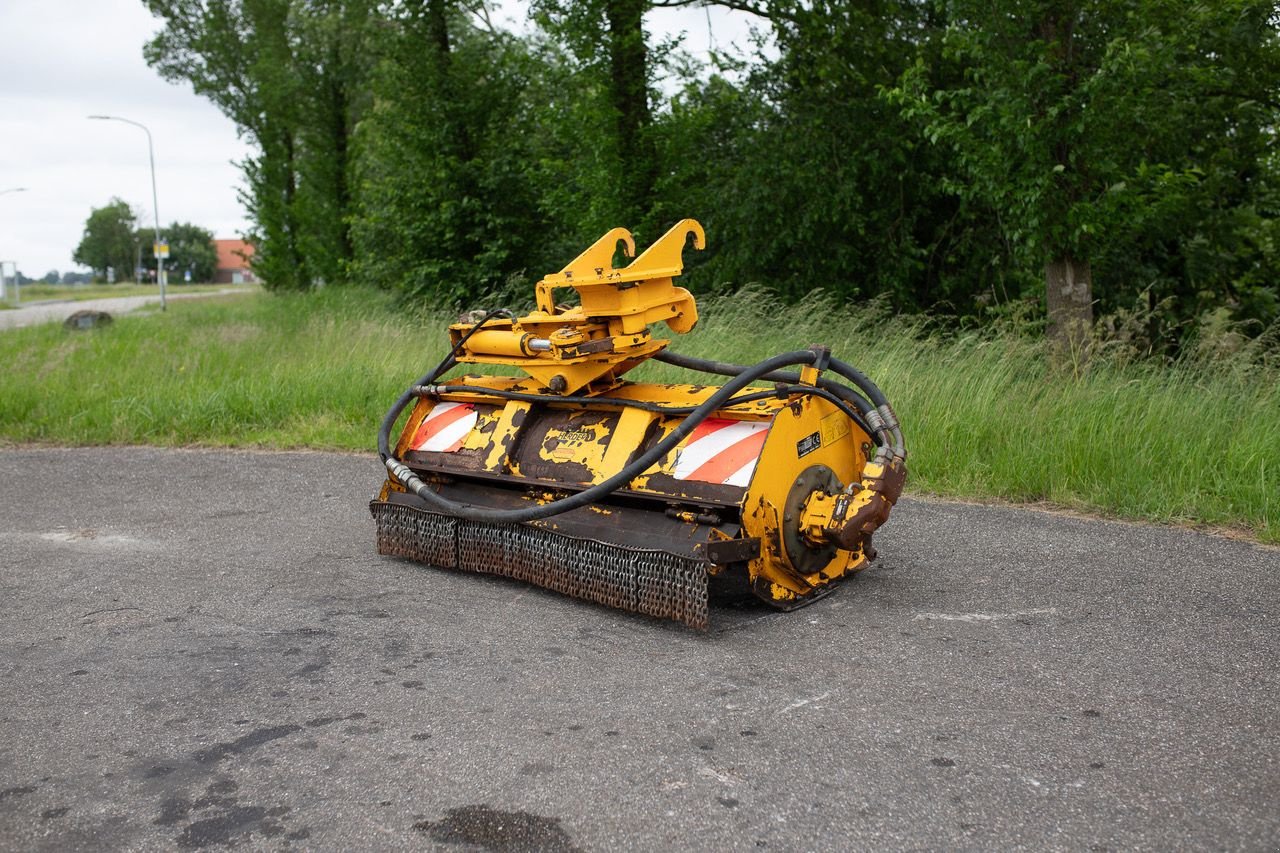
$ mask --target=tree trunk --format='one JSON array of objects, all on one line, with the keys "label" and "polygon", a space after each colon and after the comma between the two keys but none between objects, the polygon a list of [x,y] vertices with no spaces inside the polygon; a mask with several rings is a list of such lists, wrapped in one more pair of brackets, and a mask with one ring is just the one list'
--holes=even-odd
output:
[{"label": "tree trunk", "polygon": [[297,219],[296,199],[297,193],[297,171],[294,132],[286,129],[282,135],[282,145],[284,156],[282,165],[283,177],[283,201],[281,223],[281,228],[286,239],[287,253],[293,272],[293,279],[289,286],[293,289],[303,290],[312,287],[312,282],[307,272],[299,242],[300,230]]},{"label": "tree trunk", "polygon": [[[354,258],[354,250],[351,232],[351,223],[353,208],[348,177],[350,168],[349,131],[350,108],[345,85],[332,77],[329,84],[330,133],[336,162],[333,166],[333,184],[332,189],[336,210],[335,215],[338,232],[338,252],[344,271]],[[336,67],[339,60],[335,49],[332,57]]]},{"label": "tree trunk", "polygon": [[448,3],[444,0],[429,0],[425,5],[427,29],[432,51],[433,64],[437,78],[437,85],[443,85],[448,75],[448,69],[451,58],[451,43],[448,25]]},{"label": "tree trunk", "polygon": [[610,96],[617,123],[615,128],[618,158],[621,171],[619,186],[619,207],[625,226],[634,228],[648,211],[656,176],[652,140],[649,134],[651,120],[647,84],[647,50],[643,28],[643,14],[648,6],[648,0],[606,0],[606,16],[609,24]]},{"label": "tree trunk", "polygon": [[452,0],[429,0],[425,8],[427,41],[430,45],[433,83],[448,125],[448,140],[452,149],[449,153],[463,163],[469,163],[475,159],[476,153],[470,131],[459,105],[454,82],[453,62],[449,21],[449,9]]},{"label": "tree trunk", "polygon": [[1058,366],[1080,365],[1087,361],[1092,322],[1092,285],[1091,268],[1088,261],[1075,258],[1067,253],[1045,264],[1046,297],[1048,318],[1048,334],[1053,360]]}]

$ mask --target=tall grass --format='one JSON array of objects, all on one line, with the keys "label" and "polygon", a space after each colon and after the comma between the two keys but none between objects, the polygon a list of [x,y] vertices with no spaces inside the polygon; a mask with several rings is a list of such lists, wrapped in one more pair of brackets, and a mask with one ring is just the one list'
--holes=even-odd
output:
[{"label": "tall grass", "polygon": [[[1071,378],[1048,368],[1039,342],[1011,333],[932,333],[921,320],[835,306],[818,295],[801,305],[783,306],[761,291],[702,299],[702,322],[694,334],[674,339],[673,350],[747,364],[782,351],[821,342],[871,376],[892,399],[909,442],[910,490],[953,496],[1048,502],[1136,518],[1251,528],[1262,541],[1280,542],[1280,394],[1277,371],[1238,361],[1196,361],[1167,367],[1096,360],[1084,375]],[[55,325],[4,332],[0,341],[0,440],[77,444],[127,443],[372,450],[378,419],[392,399],[445,353],[449,315],[442,310],[407,316],[376,292],[331,289],[307,296],[252,296],[173,304],[165,315],[120,318],[110,328],[70,333]],[[633,379],[698,382],[687,371],[651,362],[633,373]]]},{"label": "tall grass", "polygon": [[[782,350],[821,342],[871,377],[888,394],[903,424],[909,448],[910,489],[953,496],[1053,503],[1143,519],[1249,527],[1264,541],[1280,541],[1280,372],[1241,361],[1190,361],[1172,366],[1096,359],[1082,376],[1065,375],[1049,367],[1042,342],[1012,332],[930,333],[921,318],[894,318],[872,307],[861,312],[838,308],[819,293],[801,305],[783,306],[760,292],[703,299],[701,332],[673,342],[673,348],[690,354],[748,363]],[[679,370],[647,367],[658,381],[677,378]]]},{"label": "tall grass", "polygon": [[381,293],[331,289],[312,295],[252,295],[174,302],[165,314],[118,317],[111,326],[86,332],[67,332],[57,323],[0,333],[0,358],[9,368],[0,375],[0,436],[11,441],[87,444],[211,445],[361,449],[372,447],[378,415],[428,361],[439,359],[448,340],[442,320],[399,316]]}]

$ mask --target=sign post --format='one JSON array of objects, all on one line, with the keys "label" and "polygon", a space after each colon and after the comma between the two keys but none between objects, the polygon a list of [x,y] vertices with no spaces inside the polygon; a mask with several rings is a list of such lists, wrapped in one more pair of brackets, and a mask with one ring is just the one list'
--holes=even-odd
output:
[{"label": "sign post", "polygon": [[167,280],[165,265],[165,261],[169,256],[169,244],[162,239],[158,239],[153,245],[153,251],[157,260],[157,268],[161,300],[161,309],[165,310],[165,296]]},{"label": "sign post", "polygon": [[0,299],[7,298],[8,294],[7,285],[7,281],[4,270],[6,265],[12,266],[13,272],[14,294],[14,304],[20,303],[20,287],[17,268],[16,261],[6,261],[0,260]]}]

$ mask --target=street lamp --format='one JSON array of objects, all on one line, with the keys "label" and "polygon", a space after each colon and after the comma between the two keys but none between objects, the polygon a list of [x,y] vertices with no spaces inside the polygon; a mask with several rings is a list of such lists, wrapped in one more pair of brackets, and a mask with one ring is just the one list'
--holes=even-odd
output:
[{"label": "street lamp", "polygon": [[27,188],[23,187],[15,187],[2,190],[0,190],[0,195],[11,193],[27,191]]},{"label": "street lamp", "polygon": [[159,248],[164,242],[160,229],[160,222],[158,214],[158,203],[152,137],[148,128],[142,124],[122,117],[102,115],[90,115],[89,119],[102,120],[114,120],[123,122],[143,129],[147,136],[150,161],[153,192],[153,209],[155,220],[155,234],[158,280],[160,291],[160,302],[162,311],[166,310],[165,292],[166,288],[166,278],[164,264],[164,259]]}]

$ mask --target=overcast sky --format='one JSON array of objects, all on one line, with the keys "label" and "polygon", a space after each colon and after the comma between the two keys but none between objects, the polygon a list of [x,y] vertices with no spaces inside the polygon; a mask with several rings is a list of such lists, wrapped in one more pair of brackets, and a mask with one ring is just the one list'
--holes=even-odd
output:
[{"label": "overcast sky", "polygon": [[[48,271],[77,269],[71,260],[90,210],[120,196],[151,226],[154,215],[146,135],[141,129],[119,122],[88,120],[90,114],[116,115],[147,125],[154,139],[160,222],[188,221],[213,231],[216,237],[237,237],[249,226],[237,195],[242,183],[235,163],[251,153],[231,122],[187,85],[166,84],[142,59],[142,47],[159,26],[138,0],[0,0],[0,261],[16,261],[23,274],[38,279]],[[720,9],[654,10],[645,23],[658,34],[685,32],[687,50],[701,55],[713,41],[719,48],[746,41],[750,18]],[[514,25],[523,15],[523,3],[507,0],[497,5],[495,21]],[[5,192],[22,186],[25,192]]]}]

